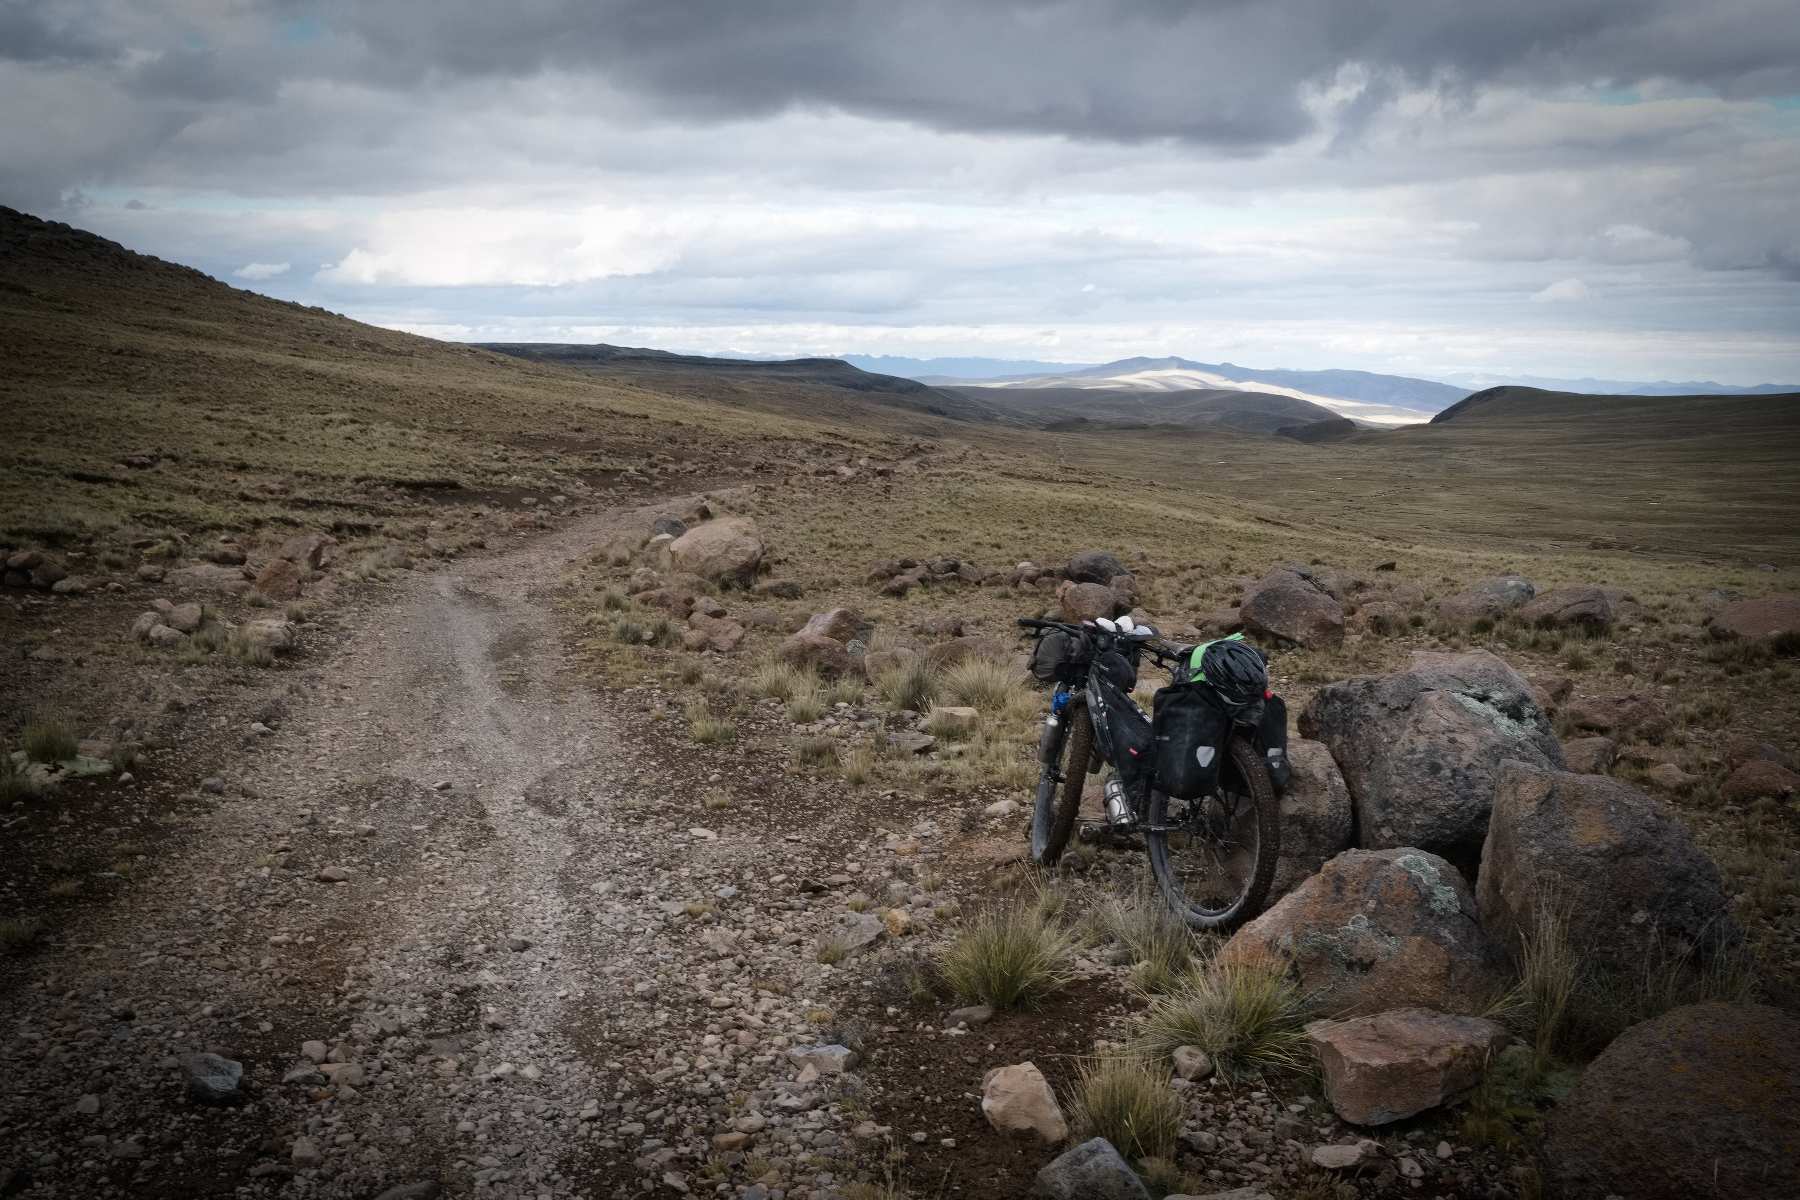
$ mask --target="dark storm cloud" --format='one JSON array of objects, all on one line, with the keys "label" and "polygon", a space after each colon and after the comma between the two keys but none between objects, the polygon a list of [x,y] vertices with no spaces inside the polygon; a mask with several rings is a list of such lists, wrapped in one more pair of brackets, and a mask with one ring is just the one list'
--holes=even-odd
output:
[{"label": "dark storm cloud", "polygon": [[[1350,65],[1415,86],[1428,84],[1455,92],[1494,82],[1546,85],[1669,80],[1739,97],[1800,91],[1800,25],[1790,0],[1521,0],[1476,4],[1426,0],[1076,0],[797,0],[781,4],[636,0],[497,5],[480,0],[388,0],[380,4],[333,5],[325,11],[328,29],[365,47],[364,68],[400,75],[522,75],[542,69],[598,70],[615,84],[685,116],[725,120],[813,104],[948,129],[1047,133],[1112,140],[1171,138],[1218,147],[1253,149],[1294,139],[1312,128],[1302,93]],[[1394,86],[1391,80],[1370,89],[1377,100]]]}]

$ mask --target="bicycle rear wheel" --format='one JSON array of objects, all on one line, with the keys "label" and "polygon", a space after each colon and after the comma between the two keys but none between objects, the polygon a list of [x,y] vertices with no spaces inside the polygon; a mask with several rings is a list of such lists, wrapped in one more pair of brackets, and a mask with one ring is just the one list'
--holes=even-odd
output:
[{"label": "bicycle rear wheel", "polygon": [[1047,774],[1041,782],[1034,804],[1031,832],[1031,859],[1038,866],[1053,867],[1063,854],[1077,821],[1082,793],[1092,756],[1094,731],[1086,703],[1078,700],[1067,705],[1062,719],[1068,724],[1058,765],[1059,777]]},{"label": "bicycle rear wheel", "polygon": [[1154,878],[1169,907],[1193,929],[1230,930],[1258,913],[1265,901],[1280,851],[1279,802],[1265,762],[1246,737],[1232,736],[1216,793],[1191,801],[1173,800],[1159,792],[1152,793],[1146,842]]}]

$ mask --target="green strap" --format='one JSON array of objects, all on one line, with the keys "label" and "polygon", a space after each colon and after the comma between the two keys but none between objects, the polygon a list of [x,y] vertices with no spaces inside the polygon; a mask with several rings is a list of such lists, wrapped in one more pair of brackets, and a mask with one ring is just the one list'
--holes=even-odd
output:
[{"label": "green strap", "polygon": [[1205,675],[1201,665],[1206,649],[1220,641],[1232,641],[1243,642],[1243,636],[1241,632],[1232,634],[1225,638],[1213,639],[1195,646],[1190,655],[1189,665],[1190,681],[1205,681]]}]

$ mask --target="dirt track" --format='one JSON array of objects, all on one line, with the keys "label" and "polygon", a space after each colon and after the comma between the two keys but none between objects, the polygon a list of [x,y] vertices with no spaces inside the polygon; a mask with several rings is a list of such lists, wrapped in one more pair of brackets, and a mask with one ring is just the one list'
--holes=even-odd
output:
[{"label": "dirt track", "polygon": [[[681,1190],[720,1148],[759,1150],[777,1164],[840,1149],[839,1110],[822,1092],[795,1082],[788,1046],[817,1039],[803,994],[831,973],[808,954],[819,921],[768,857],[766,829],[688,832],[701,818],[698,804],[670,805],[673,777],[630,761],[625,720],[569,672],[553,604],[566,565],[599,542],[615,517],[601,516],[438,574],[407,575],[396,596],[321,661],[306,662],[284,718],[223,780],[224,799],[179,834],[84,942],[41,950],[7,1023],[0,1169],[28,1169],[36,1196],[217,1194],[369,1197],[393,1185],[440,1181],[449,1193],[536,1197]],[[207,1108],[188,1100],[176,1056],[211,1049],[246,1066],[245,1104]],[[301,1052],[313,1039],[330,1051],[322,1073]]]}]

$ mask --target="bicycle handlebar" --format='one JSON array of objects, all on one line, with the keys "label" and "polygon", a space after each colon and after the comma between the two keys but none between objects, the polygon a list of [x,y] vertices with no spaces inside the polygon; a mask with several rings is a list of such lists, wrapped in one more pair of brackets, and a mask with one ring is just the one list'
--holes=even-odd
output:
[{"label": "bicycle handlebar", "polygon": [[[1016,623],[1024,629],[1055,629],[1086,638],[1092,634],[1106,632],[1095,627],[1084,626],[1038,618],[1019,618]],[[1191,648],[1164,641],[1159,638],[1134,639],[1125,637],[1120,640],[1132,641],[1150,651],[1154,657],[1178,662]]]}]

